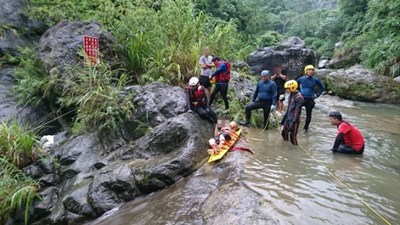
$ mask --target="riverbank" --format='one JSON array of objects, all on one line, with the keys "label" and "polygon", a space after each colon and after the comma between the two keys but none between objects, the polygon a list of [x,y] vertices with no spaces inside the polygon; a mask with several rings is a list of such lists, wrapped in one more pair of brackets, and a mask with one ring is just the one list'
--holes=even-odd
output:
[{"label": "riverbank", "polygon": [[[397,165],[400,155],[400,119],[398,115],[399,107],[394,105],[374,104],[342,100],[335,97],[323,96],[318,100],[310,130],[307,134],[299,134],[299,143],[317,159],[327,167],[325,168],[299,148],[295,148],[288,143],[282,141],[278,131],[264,131],[251,128],[246,136],[249,140],[250,147],[255,151],[254,156],[244,152],[230,153],[216,165],[205,164],[193,175],[166,189],[130,203],[106,217],[96,220],[93,225],[109,224],[111,220],[117,224],[166,224],[170,223],[179,224],[213,224],[217,222],[232,221],[237,224],[381,224],[382,220],[329,175],[327,169],[349,186],[373,208],[392,223],[400,220],[400,193],[392,186],[400,182],[400,169]],[[329,153],[337,130],[328,123],[327,112],[334,110],[340,110],[347,120],[357,125],[366,138],[367,147],[363,156],[351,156]],[[247,208],[238,207],[238,202]],[[224,216],[225,211],[229,218]],[[216,200],[210,199],[210,195]]]}]

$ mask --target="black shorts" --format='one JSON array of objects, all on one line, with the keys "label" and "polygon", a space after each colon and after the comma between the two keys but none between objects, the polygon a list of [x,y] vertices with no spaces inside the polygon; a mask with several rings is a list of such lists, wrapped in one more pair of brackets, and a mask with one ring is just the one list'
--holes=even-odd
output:
[{"label": "black shorts", "polygon": [[200,85],[201,85],[205,88],[209,88],[211,87],[211,83],[210,82],[209,77],[205,76],[200,76],[199,83],[200,81]]}]

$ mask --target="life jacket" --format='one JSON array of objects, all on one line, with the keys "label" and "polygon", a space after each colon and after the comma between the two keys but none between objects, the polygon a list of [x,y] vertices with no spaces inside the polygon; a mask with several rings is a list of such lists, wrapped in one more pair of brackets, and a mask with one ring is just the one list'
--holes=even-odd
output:
[{"label": "life jacket", "polygon": [[220,63],[225,63],[225,64],[227,68],[227,70],[223,72],[218,74],[217,76],[216,74],[216,80],[217,84],[219,82],[229,82],[231,77],[231,64],[227,61],[223,61]]},{"label": "life jacket", "polygon": [[206,100],[206,96],[204,88],[200,85],[194,90],[189,88],[188,90],[189,94],[190,101],[193,106],[206,106],[207,104]]}]

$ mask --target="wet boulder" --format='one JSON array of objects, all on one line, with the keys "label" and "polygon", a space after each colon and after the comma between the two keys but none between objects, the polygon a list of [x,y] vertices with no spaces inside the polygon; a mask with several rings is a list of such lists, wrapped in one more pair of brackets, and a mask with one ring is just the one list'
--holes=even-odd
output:
[{"label": "wet boulder", "polygon": [[397,103],[400,103],[400,84],[393,81],[393,79],[389,77],[379,75],[368,69],[367,69],[360,65],[356,65],[346,69],[341,69],[333,72],[323,78],[323,80],[328,90],[333,92],[334,94],[347,99],[372,102]]},{"label": "wet boulder", "polygon": [[233,89],[236,96],[239,101],[243,103],[248,103],[250,99],[252,99],[256,87],[256,83],[251,81],[250,79],[247,79],[239,74],[239,73],[232,71],[231,74],[230,87]]},{"label": "wet boulder", "polygon": [[78,65],[83,65],[84,61],[81,55],[81,50],[83,46],[83,39],[84,35],[96,37],[99,39],[99,50],[103,60],[114,63],[115,59],[114,47],[115,41],[111,34],[102,29],[101,25],[95,22],[83,22],[77,21],[73,22],[63,21],[48,29],[41,37],[38,46],[38,57],[43,63],[48,72],[49,71],[56,67],[64,76],[66,74],[64,68],[65,66]]},{"label": "wet boulder", "polygon": [[44,23],[34,20],[30,19],[25,13],[26,5],[27,1],[21,0],[15,0],[11,1],[7,0],[0,0],[0,24],[5,26],[0,28],[4,30],[0,34],[0,56],[1,56],[7,53],[13,55],[18,55],[19,51],[18,48],[28,46],[38,41],[39,37],[44,31],[46,29],[46,25]]},{"label": "wet boulder", "polygon": [[247,61],[251,69],[252,73],[259,74],[263,70],[268,70],[273,72],[275,67],[280,67],[286,70],[290,79],[293,79],[303,74],[303,70],[304,66],[310,64],[315,65],[316,60],[315,53],[311,49],[307,48],[303,40],[297,37],[289,37],[281,42],[281,44],[277,46],[266,47],[258,49],[252,53],[248,56]]},{"label": "wet boulder", "polygon": [[[207,158],[208,139],[213,135],[213,125],[203,120],[196,114],[186,113],[186,104],[184,90],[178,87],[156,83],[142,87],[136,86],[126,88],[121,94],[127,94],[134,93],[134,100],[138,105],[128,125],[147,114],[149,130],[138,135],[129,132],[135,132],[135,129],[123,129],[125,136],[121,139],[110,134],[106,139],[103,133],[90,133],[74,136],[50,148],[50,155],[59,161],[58,173],[60,178],[58,183],[54,184],[58,194],[57,201],[52,209],[52,213],[31,223],[36,224],[81,224],[99,216],[111,209],[135,198],[164,188],[172,184],[195,171]],[[52,167],[46,162],[37,163],[40,179],[47,175],[45,171],[53,171]]]}]

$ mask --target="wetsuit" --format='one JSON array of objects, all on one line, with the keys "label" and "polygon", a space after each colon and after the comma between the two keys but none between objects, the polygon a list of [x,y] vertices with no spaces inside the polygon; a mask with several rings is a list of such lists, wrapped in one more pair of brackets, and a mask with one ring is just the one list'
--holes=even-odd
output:
[{"label": "wetsuit", "polygon": [[225,62],[221,61],[223,62],[220,62],[217,69],[211,76],[212,77],[216,77],[216,83],[210,98],[210,105],[212,105],[216,95],[219,93],[221,94],[221,98],[222,97],[225,104],[225,109],[229,109],[229,102],[227,97],[228,91],[228,86],[229,80],[224,79],[222,75],[228,72],[228,68]]},{"label": "wetsuit", "polygon": [[285,94],[284,96],[285,92],[284,85],[286,81],[286,79],[283,79],[277,75],[276,76],[273,80],[276,84],[277,88],[277,100],[281,101],[282,103],[285,99]]},{"label": "wetsuit", "polygon": [[271,105],[275,105],[276,101],[277,89],[275,82],[271,81],[272,80],[269,80],[265,81],[259,81],[256,87],[256,89],[254,93],[252,103],[248,104],[245,109],[246,119],[246,123],[248,124],[250,123],[251,115],[251,111],[253,110],[262,108],[263,109],[264,119],[264,127],[266,127],[268,123]]},{"label": "wetsuit", "polygon": [[301,110],[302,107],[304,103],[304,99],[302,95],[299,91],[298,91],[291,93],[288,100],[288,108],[281,122],[281,125],[283,125],[282,136],[285,141],[289,141],[289,132],[290,134],[290,140],[293,145],[298,145],[297,139],[297,135],[300,122]]},{"label": "wetsuit", "polygon": [[[298,77],[297,81],[300,87],[300,91],[304,98],[304,102],[303,106],[305,106],[306,110],[306,119],[305,124],[303,129],[306,131],[308,130],[310,122],[311,122],[312,115],[312,111],[315,105],[314,99],[318,98],[323,92],[324,90],[324,86],[321,81],[311,76],[303,76],[299,78]],[[319,86],[319,92],[316,94],[314,94],[314,90],[315,86]]]},{"label": "wetsuit", "polygon": [[199,114],[201,118],[206,119],[210,121],[215,124],[217,121],[217,116],[215,112],[210,108],[212,107],[208,107],[208,99],[207,97],[205,88],[200,85],[191,89],[190,86],[187,90],[187,98],[188,108]]},{"label": "wetsuit", "polygon": [[332,151],[335,152],[350,154],[361,154],[363,153],[365,144],[364,139],[360,131],[355,127],[349,123],[345,121],[342,121],[338,126],[338,132]]}]

